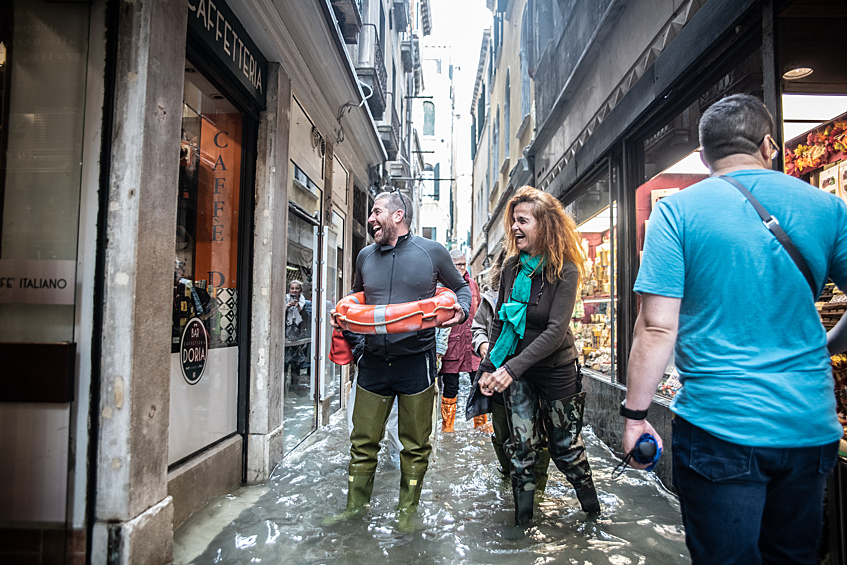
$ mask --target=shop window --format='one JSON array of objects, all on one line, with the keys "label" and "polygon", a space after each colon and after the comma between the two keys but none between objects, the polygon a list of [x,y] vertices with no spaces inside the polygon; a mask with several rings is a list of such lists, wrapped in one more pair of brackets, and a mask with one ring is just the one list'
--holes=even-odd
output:
[{"label": "shop window", "polygon": [[169,463],[173,463],[236,431],[239,341],[238,310],[239,301],[240,207],[242,191],[242,168],[244,116],[213,84],[186,60],[179,168],[178,202],[174,267],[173,317],[171,343],[172,352],[169,457]]},{"label": "shop window", "polygon": [[[90,187],[83,192],[84,143],[95,136],[85,131],[86,85],[88,67],[90,3],[59,3],[15,0],[0,2],[0,321],[0,340],[3,344],[4,360],[23,368],[24,373],[4,366],[3,401],[0,405],[0,451],[5,459],[0,475],[0,520],[6,533],[24,527],[28,535],[42,536],[41,530],[63,534],[56,524],[63,524],[80,497],[73,490],[75,457],[77,478],[85,475],[85,454],[76,457],[72,448],[81,446],[70,430],[78,430],[76,410],[84,416],[88,410],[88,389],[76,387],[73,370],[68,368],[68,355],[74,356],[74,342],[88,341],[76,324],[91,313],[77,313],[76,293],[91,284],[77,277],[80,217],[93,218],[93,210],[81,210],[81,194],[92,194]],[[33,356],[38,356],[36,366],[52,365],[54,375],[32,380],[25,369],[33,364]],[[48,554],[47,543],[42,555],[30,554],[34,560],[63,560],[64,551]],[[72,399],[67,382],[85,398]],[[18,539],[8,541],[4,549],[20,547]],[[76,360],[92,353],[76,349]],[[3,554],[9,561],[16,561],[14,554]],[[94,37],[93,46],[102,38]]]},{"label": "shop window", "polygon": [[0,37],[0,282],[0,342],[74,342],[77,241],[79,215],[88,36],[88,9],[76,6],[60,6],[42,2],[17,2],[0,7]]},{"label": "shop window", "polygon": [[[641,141],[643,153],[643,182],[636,190],[635,204],[636,208],[635,233],[638,256],[640,260],[650,215],[660,200],[708,177],[710,170],[701,162],[698,129],[700,116],[714,102],[730,94],[744,93],[762,98],[762,49],[753,49],[740,57],[729,71],[717,74],[711,82],[711,86],[701,93],[695,101]],[[672,398],[680,386],[672,353],[668,362],[664,377],[659,386],[659,394]]]},{"label": "shop window", "polygon": [[617,205],[613,197],[609,169],[605,168],[603,173],[588,181],[584,187],[577,190],[578,196],[566,207],[572,216],[582,237],[582,246],[586,262],[586,277],[582,285],[580,296],[574,310],[571,327],[575,337],[580,362],[586,369],[611,380],[616,373],[615,355],[617,339],[616,316],[618,296],[616,289],[617,251]]}]

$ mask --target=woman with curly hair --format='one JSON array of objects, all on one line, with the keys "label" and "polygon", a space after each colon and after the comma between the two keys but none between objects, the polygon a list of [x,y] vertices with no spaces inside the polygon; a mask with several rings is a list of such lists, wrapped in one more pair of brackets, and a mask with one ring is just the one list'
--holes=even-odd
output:
[{"label": "woman with curly hair", "polygon": [[547,193],[525,185],[509,201],[504,216],[507,258],[502,268],[496,315],[490,338],[492,345],[481,367],[480,388],[484,395],[504,392],[511,438],[505,446],[510,455],[516,526],[527,526],[532,518],[536,481],[534,469],[543,435],[541,425],[546,432],[551,459],[572,485],[583,510],[596,515],[601,510],[581,435],[585,399],[573,336],[569,325],[585,266],[579,236],[574,223],[557,199]]}]

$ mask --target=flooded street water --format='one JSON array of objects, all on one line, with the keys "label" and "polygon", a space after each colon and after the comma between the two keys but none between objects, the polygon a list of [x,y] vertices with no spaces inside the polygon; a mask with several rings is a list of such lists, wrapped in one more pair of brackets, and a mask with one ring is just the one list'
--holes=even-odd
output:
[{"label": "flooded street water", "polygon": [[345,505],[349,438],[344,413],[338,412],[330,426],[319,430],[289,455],[265,484],[239,488],[235,493],[213,500],[175,532],[175,563],[286,563],[311,564],[330,563],[369,564],[374,563],[513,564],[540,563],[593,564],[676,564],[688,561],[677,501],[651,474],[629,469],[617,480],[611,480],[611,471],[619,461],[588,429],[583,433],[604,513],[597,520],[587,521],[569,484],[552,464],[544,500],[536,504],[535,519],[526,536],[516,539],[513,523],[513,507],[510,483],[499,475],[489,435],[473,429],[471,422],[457,421],[455,434],[439,434],[436,456],[426,476],[419,511],[419,529],[412,533],[398,532],[395,511],[401,472],[388,461],[386,446],[381,451],[370,512],[363,518],[327,528],[321,525],[323,517],[341,512]]}]

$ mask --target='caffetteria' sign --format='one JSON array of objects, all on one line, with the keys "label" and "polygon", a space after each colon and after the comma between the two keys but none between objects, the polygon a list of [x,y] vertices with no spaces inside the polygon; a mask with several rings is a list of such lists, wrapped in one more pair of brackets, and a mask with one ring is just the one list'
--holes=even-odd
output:
[{"label": "'caffetteria' sign", "polygon": [[260,105],[263,110],[266,106],[265,86],[267,79],[268,63],[230,8],[223,0],[187,0],[188,10],[189,29],[218,59],[225,67],[231,71],[232,75]]}]

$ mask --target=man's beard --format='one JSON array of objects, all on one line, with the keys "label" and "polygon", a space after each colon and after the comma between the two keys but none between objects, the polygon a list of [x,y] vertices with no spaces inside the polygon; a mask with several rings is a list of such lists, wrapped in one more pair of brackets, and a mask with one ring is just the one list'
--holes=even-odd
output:
[{"label": "man's beard", "polygon": [[386,224],[382,224],[378,233],[374,233],[373,227],[371,228],[374,235],[374,239],[377,244],[382,245],[390,244],[392,239],[396,233],[396,228],[394,225]]}]

